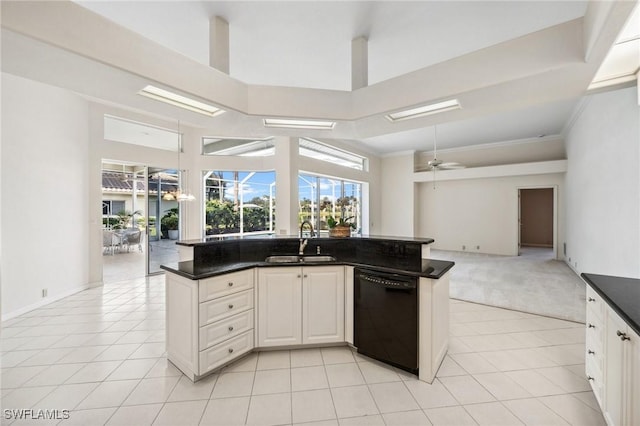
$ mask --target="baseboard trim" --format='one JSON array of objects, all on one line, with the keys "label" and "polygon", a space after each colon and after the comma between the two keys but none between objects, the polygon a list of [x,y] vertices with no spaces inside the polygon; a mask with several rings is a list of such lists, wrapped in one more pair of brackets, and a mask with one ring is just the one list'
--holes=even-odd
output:
[{"label": "baseboard trim", "polygon": [[102,285],[101,280],[100,282],[90,283],[81,286],[68,289],[60,293],[42,299],[42,300],[2,315],[1,320],[6,321],[36,309],[58,301],[66,297],[87,289],[97,287]]}]

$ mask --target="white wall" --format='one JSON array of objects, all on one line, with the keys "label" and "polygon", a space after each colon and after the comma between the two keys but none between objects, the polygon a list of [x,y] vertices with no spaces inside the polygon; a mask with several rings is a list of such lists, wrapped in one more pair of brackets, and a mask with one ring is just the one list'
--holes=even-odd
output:
[{"label": "white wall", "polygon": [[[418,217],[416,236],[434,238],[433,248],[444,250],[463,251],[462,245],[466,247],[465,251],[513,256],[517,255],[518,233],[518,188],[531,187],[558,187],[559,199],[558,203],[559,217],[562,217],[563,174],[558,173],[550,174],[441,181],[436,181],[436,190],[431,182],[417,183],[416,213]],[[559,219],[558,230],[559,246],[562,246],[562,225]],[[563,252],[559,249],[559,256]]]},{"label": "white wall", "polygon": [[567,199],[566,226],[567,260],[576,271],[640,278],[640,111],[636,87],[592,95],[586,98],[583,108],[566,135],[566,143],[569,166],[566,176]]},{"label": "white wall", "polygon": [[[70,92],[2,73],[2,124],[1,193],[3,210],[1,221],[3,250],[0,269],[3,320],[63,296],[87,287],[89,262],[88,215],[89,198],[88,181],[88,103]],[[42,298],[42,288],[48,288],[48,298]]]}]

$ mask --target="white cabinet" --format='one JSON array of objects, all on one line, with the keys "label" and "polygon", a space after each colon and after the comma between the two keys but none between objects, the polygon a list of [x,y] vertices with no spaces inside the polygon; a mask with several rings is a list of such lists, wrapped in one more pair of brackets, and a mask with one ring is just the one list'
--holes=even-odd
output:
[{"label": "white cabinet", "polygon": [[168,359],[190,378],[195,381],[200,377],[252,350],[254,346],[254,270],[250,269],[201,280],[192,280],[167,272],[166,277],[166,339]]},{"label": "white cabinet", "polygon": [[301,284],[302,274],[302,267],[274,267],[272,268],[262,268],[258,270],[257,304],[258,310],[258,347],[302,344],[302,288]]},{"label": "white cabinet", "polygon": [[262,347],[339,342],[344,342],[344,266],[311,266],[309,267],[278,267],[260,268],[258,274],[258,346]]},{"label": "white cabinet", "polygon": [[449,339],[449,271],[437,280],[422,277],[419,280],[419,329],[418,334],[419,380],[432,383],[441,364],[447,352]]},{"label": "white cabinet", "polygon": [[607,422],[611,426],[640,425],[640,338],[626,323],[592,288],[588,286],[586,298],[586,343],[585,366],[586,376],[589,381]]},{"label": "white cabinet", "polygon": [[345,290],[344,267],[328,266],[319,267],[302,268],[302,314],[302,344],[309,344],[337,342],[343,342],[345,338]]},{"label": "white cabinet", "polygon": [[586,302],[586,313],[585,358],[585,370],[587,378],[590,382],[594,395],[602,407],[604,400],[604,348],[605,322],[604,318],[605,314],[605,304],[601,297],[590,287],[587,287]]},{"label": "white cabinet", "polygon": [[630,329],[627,325],[610,307],[606,307],[605,348],[604,391],[604,416],[609,425],[640,425],[640,397],[638,380],[640,365],[639,359],[640,343],[640,337]]}]

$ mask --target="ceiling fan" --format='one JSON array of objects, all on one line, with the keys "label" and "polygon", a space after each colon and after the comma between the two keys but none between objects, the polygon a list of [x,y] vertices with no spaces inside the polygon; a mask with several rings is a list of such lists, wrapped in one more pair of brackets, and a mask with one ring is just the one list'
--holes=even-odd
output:
[{"label": "ceiling fan", "polygon": [[434,175],[433,180],[435,190],[435,174],[437,170],[452,170],[465,168],[465,166],[457,162],[444,162],[437,158],[437,126],[433,125],[434,133],[434,142],[433,159],[427,162],[427,167],[420,171],[433,171]]}]

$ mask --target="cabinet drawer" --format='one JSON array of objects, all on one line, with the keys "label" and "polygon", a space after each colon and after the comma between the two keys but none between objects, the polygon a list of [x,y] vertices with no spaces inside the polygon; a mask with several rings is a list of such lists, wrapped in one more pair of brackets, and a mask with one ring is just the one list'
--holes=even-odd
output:
[{"label": "cabinet drawer", "polygon": [[253,288],[253,269],[232,273],[200,280],[199,295],[199,301],[204,302],[210,300],[233,293],[246,290]]},{"label": "cabinet drawer", "polygon": [[208,348],[247,331],[253,329],[254,319],[254,311],[252,309],[206,326],[199,329],[199,346],[201,350]]},{"label": "cabinet drawer", "polygon": [[585,329],[585,343],[587,347],[591,346],[601,348],[603,347],[604,339],[604,325],[603,321],[594,314],[591,309],[587,309]]},{"label": "cabinet drawer", "polygon": [[[591,372],[594,374],[598,373],[598,374],[602,375],[602,371],[604,371],[604,352],[602,347],[594,346],[592,347],[588,346],[585,350],[585,365],[590,364]],[[594,367],[597,371],[593,371]]]},{"label": "cabinet drawer", "polygon": [[605,304],[601,297],[587,284],[586,291],[586,298],[587,314],[591,310],[595,317],[599,319],[603,324],[603,318],[604,314]]},{"label": "cabinet drawer", "polygon": [[[600,404],[602,406],[604,391],[604,386],[603,375],[602,370],[598,364],[597,360],[587,358],[585,365],[585,372],[595,396]],[[602,360],[602,357],[599,358]]]},{"label": "cabinet drawer", "polygon": [[233,338],[227,340],[215,346],[200,352],[199,357],[199,374],[203,375],[224,364],[253,349],[254,345],[253,338],[253,329],[247,332]]},{"label": "cabinet drawer", "polygon": [[199,305],[199,324],[201,327],[214,322],[253,308],[253,290],[248,290],[242,292],[236,293],[206,302]]}]

